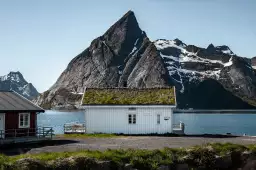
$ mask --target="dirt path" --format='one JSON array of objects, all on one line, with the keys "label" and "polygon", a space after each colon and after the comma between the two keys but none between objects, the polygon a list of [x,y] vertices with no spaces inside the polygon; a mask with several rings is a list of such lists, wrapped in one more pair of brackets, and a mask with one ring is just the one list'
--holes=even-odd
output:
[{"label": "dirt path", "polygon": [[[82,150],[96,150],[117,149],[121,149],[119,148],[126,149],[130,148],[137,149],[161,149],[165,147],[177,148],[182,147],[188,147],[196,145],[200,145],[214,142],[227,143],[225,142],[240,144],[244,145],[251,144],[256,144],[256,137],[234,137],[220,138],[198,137],[116,137],[112,138],[95,138],[73,139],[68,139],[71,143],[62,144],[58,144],[59,139],[55,139],[56,144],[52,146],[44,146],[35,148],[31,148],[27,153],[31,153],[52,152],[71,151]],[[67,138],[64,139],[67,140]]]}]

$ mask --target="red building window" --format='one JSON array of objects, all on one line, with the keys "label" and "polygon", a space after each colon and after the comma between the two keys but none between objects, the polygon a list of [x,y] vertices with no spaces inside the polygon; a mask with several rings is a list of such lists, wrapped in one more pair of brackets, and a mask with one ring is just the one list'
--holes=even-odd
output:
[{"label": "red building window", "polygon": [[19,128],[29,128],[30,126],[30,113],[19,113]]}]

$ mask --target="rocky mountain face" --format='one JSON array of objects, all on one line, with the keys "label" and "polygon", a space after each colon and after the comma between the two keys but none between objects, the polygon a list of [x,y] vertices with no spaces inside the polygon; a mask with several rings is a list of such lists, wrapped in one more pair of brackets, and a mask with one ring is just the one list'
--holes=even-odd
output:
[{"label": "rocky mountain face", "polygon": [[255,68],[256,70],[256,56],[251,59],[251,64],[254,70]]},{"label": "rocky mountain face", "polygon": [[39,94],[38,92],[32,84],[27,82],[24,78],[22,74],[19,72],[10,72],[10,73],[4,76],[0,76],[0,90],[12,90],[18,93],[26,98],[30,100],[34,99],[39,96]]},{"label": "rocky mountain face", "polygon": [[168,80],[169,77],[168,72],[164,65],[164,63],[157,50],[153,42],[150,42],[145,32],[141,30],[133,12],[129,11],[123,17],[107,30],[105,34],[93,40],[89,48],[86,49],[72,60],[53,86],[46,92],[39,97],[36,103],[46,108],[79,105],[80,103],[81,95],[84,91],[85,87],[157,87],[169,85]]},{"label": "rocky mountain face", "polygon": [[192,45],[188,45],[177,39],[173,40],[159,40],[155,41],[155,44],[160,53],[160,55],[164,61],[165,65],[168,70],[170,77],[179,91],[177,93],[179,106],[180,108],[229,109],[239,109],[252,108],[256,101],[256,78],[254,70],[249,59],[244,58],[237,56],[226,46],[215,46],[211,44],[206,48],[202,48]]},{"label": "rocky mountain face", "polygon": [[192,45],[187,45],[180,40],[165,40],[161,39],[151,42],[148,38],[145,32],[141,30],[133,12],[129,11],[118,21],[106,31],[106,33],[92,41],[90,46],[72,60],[53,86],[37,98],[36,103],[45,108],[75,107],[79,105],[85,87],[141,87],[139,88],[151,87],[176,86],[178,108],[211,109],[244,109],[253,108],[256,102],[256,90],[255,86],[256,80],[255,74],[250,59],[243,58],[235,55],[228,46],[215,46],[211,44],[206,48],[202,48]]}]

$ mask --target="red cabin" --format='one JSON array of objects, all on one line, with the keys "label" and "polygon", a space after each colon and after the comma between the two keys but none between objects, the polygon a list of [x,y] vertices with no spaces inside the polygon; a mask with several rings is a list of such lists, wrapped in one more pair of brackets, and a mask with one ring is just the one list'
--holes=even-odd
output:
[{"label": "red cabin", "polygon": [[27,139],[38,138],[38,134],[41,135],[38,132],[37,121],[37,113],[43,112],[45,111],[41,108],[37,106],[27,99],[17,93],[13,91],[0,91],[0,137],[1,141],[9,139],[16,139],[11,141],[16,142],[18,138],[23,139]]}]

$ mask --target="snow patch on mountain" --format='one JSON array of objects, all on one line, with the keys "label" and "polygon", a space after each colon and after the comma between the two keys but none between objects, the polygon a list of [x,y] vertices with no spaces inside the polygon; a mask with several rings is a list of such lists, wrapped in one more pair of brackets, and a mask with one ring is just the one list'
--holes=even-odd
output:
[{"label": "snow patch on mountain", "polygon": [[132,50],[129,55],[130,55],[134,56],[138,51],[139,42],[145,33],[143,30],[141,33],[141,37],[137,38],[134,44],[134,46]]},{"label": "snow patch on mountain", "polygon": [[[161,56],[163,59],[169,72],[169,75],[172,76],[176,74],[179,78],[179,80],[173,78],[175,82],[180,82],[181,88],[180,92],[183,93],[185,89],[184,88],[183,79],[185,78],[190,80],[188,81],[192,81],[197,80],[202,81],[206,79],[207,78],[212,78],[218,80],[219,80],[221,71],[224,67],[227,67],[232,66],[233,62],[232,61],[232,57],[230,58],[228,62],[225,63],[220,60],[217,60],[205,58],[198,56],[198,52],[191,52],[186,50],[187,45],[181,41],[176,39],[177,40],[167,40],[159,39],[154,42],[155,45],[159,51]],[[197,70],[193,68],[186,68],[186,64],[195,64],[212,65],[217,64],[221,67],[217,67],[213,69],[207,70],[208,69]],[[222,52],[223,54],[234,55],[234,53],[226,46],[220,46],[214,47],[213,45],[213,48],[215,48],[217,52]],[[165,50],[170,52],[164,52]]]},{"label": "snow patch on mountain", "polygon": [[233,64],[232,60],[232,56],[229,61],[230,62],[225,63],[224,66],[224,67],[228,67],[232,65]]},{"label": "snow patch on mountain", "polygon": [[9,80],[14,82],[18,82],[19,83],[21,79],[20,76],[20,74],[19,73],[15,74],[16,73],[12,72],[10,74],[2,76],[0,76],[0,80],[3,81]]},{"label": "snow patch on mountain", "polygon": [[[155,45],[157,48],[157,49],[161,51],[162,50],[168,48],[175,48],[180,50],[181,52],[182,53],[178,56],[180,57],[168,56],[161,54],[163,58],[164,57],[169,58],[178,62],[191,62],[208,63],[219,63],[223,65],[228,65],[231,63],[223,63],[222,61],[218,60],[213,60],[202,58],[197,55],[197,53],[187,51],[185,48],[187,45],[183,43],[181,44],[183,45],[177,45],[175,41],[173,40],[164,40],[160,39],[160,40],[155,41]],[[225,51],[222,53],[227,52]],[[228,53],[224,53],[226,54]],[[233,52],[232,53],[233,55]]]}]

